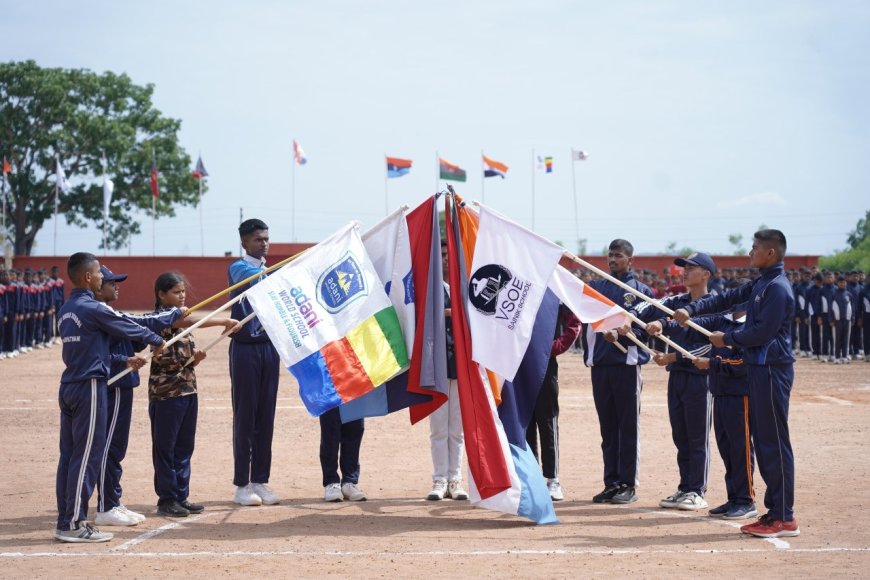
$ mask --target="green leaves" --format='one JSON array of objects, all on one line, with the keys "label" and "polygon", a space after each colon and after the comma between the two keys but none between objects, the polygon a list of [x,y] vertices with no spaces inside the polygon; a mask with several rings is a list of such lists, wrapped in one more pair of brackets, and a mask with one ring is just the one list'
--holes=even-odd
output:
[{"label": "green leaves", "polygon": [[196,205],[199,197],[198,183],[190,174],[191,160],[177,140],[182,121],[163,116],[152,104],[153,85],[137,86],[127,75],[110,72],[100,74],[84,69],[41,68],[33,61],[0,63],[0,156],[6,156],[13,165],[7,203],[7,219],[16,254],[30,254],[37,233],[54,212],[55,192],[55,157],[59,158],[73,188],[67,195],[59,191],[59,209],[68,222],[83,227],[103,227],[102,156],[107,160],[106,174],[116,184],[109,214],[109,248],[122,248],[131,234],[139,233],[139,224],[133,217],[135,210],[151,210],[152,198],[149,179],[153,155],[160,171],[160,196],[156,204],[157,216],[174,216],[176,205]]}]

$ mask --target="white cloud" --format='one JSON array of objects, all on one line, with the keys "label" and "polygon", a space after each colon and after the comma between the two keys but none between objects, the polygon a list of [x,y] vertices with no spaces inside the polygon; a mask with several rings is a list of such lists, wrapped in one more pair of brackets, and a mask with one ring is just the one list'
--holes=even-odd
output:
[{"label": "white cloud", "polygon": [[760,192],[739,197],[725,201],[721,201],[716,204],[717,209],[728,209],[747,206],[751,205],[756,206],[782,206],[787,204],[786,199],[780,194],[776,192],[769,192]]}]

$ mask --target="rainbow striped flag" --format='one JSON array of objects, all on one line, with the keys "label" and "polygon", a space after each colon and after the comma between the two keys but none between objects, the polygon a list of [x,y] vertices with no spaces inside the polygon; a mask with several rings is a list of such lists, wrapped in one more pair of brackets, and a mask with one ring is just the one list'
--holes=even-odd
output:
[{"label": "rainbow striped flag", "polygon": [[298,381],[300,396],[309,413],[316,416],[370,392],[409,367],[409,361],[404,337],[394,306],[387,295],[361,240],[356,223],[351,223],[250,289],[245,295],[278,352],[282,362]]}]

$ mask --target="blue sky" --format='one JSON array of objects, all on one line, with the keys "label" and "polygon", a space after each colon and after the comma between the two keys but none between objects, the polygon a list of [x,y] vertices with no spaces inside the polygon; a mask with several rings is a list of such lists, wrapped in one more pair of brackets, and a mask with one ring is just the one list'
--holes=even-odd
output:
[{"label": "blue sky", "polygon": [[[156,1],[146,2],[0,0],[0,59],[35,59],[40,65],[126,72],[137,84],[155,83],[155,104],[165,115],[182,119],[181,141],[194,160],[200,151],[211,176],[203,205],[206,255],[236,250],[238,213],[267,220],[273,241],[318,241],[354,218],[368,228],[401,202],[414,206],[444,183],[436,183],[436,153],[468,170],[469,181],[455,186],[467,198],[481,200],[511,218],[575,250],[576,229],[594,254],[616,236],[632,240],[638,253],[661,253],[669,242],[711,252],[731,252],[728,234],[741,233],[748,239],[760,223],[785,231],[792,253],[826,253],[844,246],[846,235],[870,206],[870,176],[865,159],[870,148],[870,3],[858,1],[640,1],[436,2]],[[157,254],[201,254],[199,212],[191,207],[157,223]],[[59,234],[62,249],[97,250],[99,232],[66,226],[61,219]],[[413,159],[412,173],[385,185],[383,154]],[[506,179],[489,178],[481,191],[480,151],[511,166]],[[301,142],[311,161],[296,170],[295,222],[291,210],[291,140]],[[142,214],[142,232],[123,253],[151,254],[151,218]],[[587,150],[590,159],[574,165],[580,224],[575,223],[570,148]],[[37,238],[36,254],[53,253],[53,227],[49,223]],[[533,172],[533,154],[554,156],[553,174]]]}]

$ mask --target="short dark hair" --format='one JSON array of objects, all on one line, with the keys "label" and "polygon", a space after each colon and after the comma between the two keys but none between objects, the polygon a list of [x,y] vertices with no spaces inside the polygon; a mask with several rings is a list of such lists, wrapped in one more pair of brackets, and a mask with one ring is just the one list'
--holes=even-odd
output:
[{"label": "short dark hair", "polygon": [[243,237],[254,232],[258,230],[269,230],[268,226],[260,219],[253,218],[244,221],[240,224],[238,229],[240,237]]},{"label": "short dark hair", "polygon": [[843,275],[839,275],[836,280],[838,283],[841,282],[846,282],[846,279]]},{"label": "short dark hair", "polygon": [[86,252],[79,252],[70,256],[67,263],[67,273],[69,277],[73,282],[78,282],[79,278],[98,260],[94,254]]},{"label": "short dark hair", "polygon": [[629,241],[622,239],[614,239],[609,246],[609,250],[620,250],[632,258],[634,250],[633,245]]},{"label": "short dark hair", "polygon": [[179,283],[185,283],[185,287],[189,285],[186,278],[179,272],[171,271],[160,274],[155,281],[154,287],[155,301],[155,310],[159,311],[162,305],[160,300],[159,293],[162,291],[167,292]]},{"label": "short dark hair", "polygon": [[753,237],[760,242],[772,248],[777,252],[777,256],[781,259],[786,254],[787,244],[784,234],[780,230],[772,229],[764,229],[756,232]]}]

